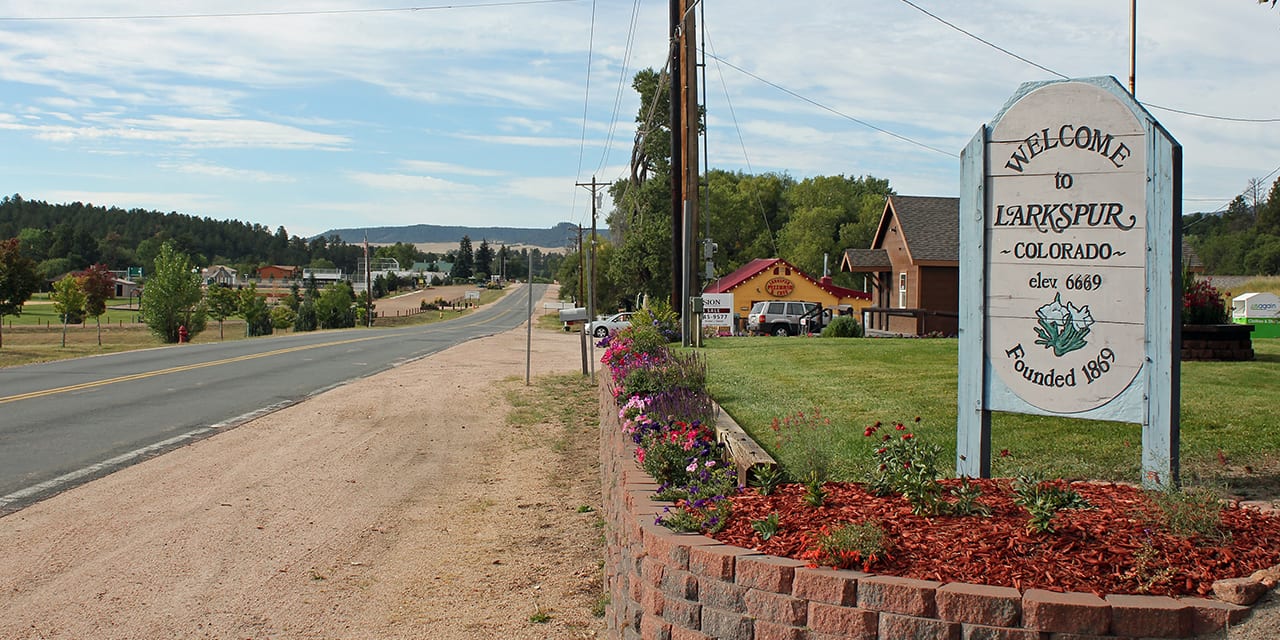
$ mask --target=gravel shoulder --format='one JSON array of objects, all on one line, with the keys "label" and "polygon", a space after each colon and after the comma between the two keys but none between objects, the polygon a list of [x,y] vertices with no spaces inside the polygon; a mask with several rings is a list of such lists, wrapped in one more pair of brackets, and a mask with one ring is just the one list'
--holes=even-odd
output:
[{"label": "gravel shoulder", "polygon": [[[604,626],[590,611],[600,598],[600,515],[581,507],[599,505],[597,429],[551,412],[522,412],[531,419],[509,422],[514,406],[541,402],[524,383],[526,329],[471,342],[354,383],[77,488],[0,519],[0,637],[8,639],[101,638],[593,638]],[[568,333],[534,330],[533,374],[572,373],[580,362],[578,341]]]}]

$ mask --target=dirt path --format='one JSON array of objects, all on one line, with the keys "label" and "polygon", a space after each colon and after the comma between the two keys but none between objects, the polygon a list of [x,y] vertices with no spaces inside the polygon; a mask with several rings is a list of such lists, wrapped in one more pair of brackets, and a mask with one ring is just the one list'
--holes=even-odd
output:
[{"label": "dirt path", "polygon": [[[595,636],[603,624],[590,613],[600,594],[598,514],[581,507],[599,504],[595,426],[560,423],[552,411],[526,412],[530,419],[507,424],[513,405],[539,404],[524,385],[524,328],[460,346],[342,388],[68,492],[0,520],[0,639],[96,638],[575,638]],[[578,341],[566,333],[534,331],[533,373],[570,372],[579,364]]]}]

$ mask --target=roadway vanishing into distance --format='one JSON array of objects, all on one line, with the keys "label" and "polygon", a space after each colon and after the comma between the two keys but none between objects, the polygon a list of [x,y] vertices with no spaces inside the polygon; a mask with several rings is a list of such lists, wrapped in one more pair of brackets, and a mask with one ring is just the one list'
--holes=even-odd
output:
[{"label": "roadway vanishing into distance", "polygon": [[[318,393],[480,337],[497,334],[519,326],[527,319],[529,288],[520,286],[495,302],[457,319],[419,326],[323,331],[204,344],[189,344],[0,369],[0,516],[89,480],[297,402]],[[546,285],[532,285],[535,302],[545,293]],[[419,392],[428,393],[441,381],[426,381]]]}]

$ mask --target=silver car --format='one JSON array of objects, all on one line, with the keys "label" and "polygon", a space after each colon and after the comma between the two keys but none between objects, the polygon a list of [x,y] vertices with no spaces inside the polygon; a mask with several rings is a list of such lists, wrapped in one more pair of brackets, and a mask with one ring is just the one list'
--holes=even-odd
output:
[{"label": "silver car", "polygon": [[598,338],[603,338],[611,333],[630,326],[633,312],[623,312],[606,317],[602,317],[587,324],[586,331],[591,335]]},{"label": "silver car", "polygon": [[[778,336],[798,335],[802,331],[801,322],[802,317],[814,315],[820,305],[812,302],[774,300],[757,302],[753,305],[747,318],[747,328],[749,332],[768,334]],[[816,327],[821,321],[812,324]]]}]

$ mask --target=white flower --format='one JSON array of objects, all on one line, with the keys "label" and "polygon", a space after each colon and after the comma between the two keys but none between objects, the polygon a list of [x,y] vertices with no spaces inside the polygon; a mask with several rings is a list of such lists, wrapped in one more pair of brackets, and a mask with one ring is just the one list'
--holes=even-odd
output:
[{"label": "white flower", "polygon": [[1082,308],[1078,308],[1074,304],[1068,303],[1068,309],[1069,317],[1074,326],[1077,331],[1083,331],[1091,327],[1094,322],[1089,308],[1087,305]]},{"label": "white flower", "polygon": [[1060,294],[1057,294],[1054,301],[1039,308],[1036,312],[1041,319],[1046,322],[1065,326],[1069,314],[1068,309],[1061,304],[1060,298]]}]

